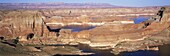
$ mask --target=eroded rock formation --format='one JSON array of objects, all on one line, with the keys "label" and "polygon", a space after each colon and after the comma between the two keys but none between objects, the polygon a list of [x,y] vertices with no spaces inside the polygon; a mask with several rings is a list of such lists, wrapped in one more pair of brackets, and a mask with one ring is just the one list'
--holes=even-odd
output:
[{"label": "eroded rock formation", "polygon": [[[96,28],[88,30],[84,30],[79,32],[73,32],[69,29],[59,29],[59,31],[58,32],[58,28],[62,28],[63,26],[48,25],[45,23],[50,22],[60,22],[66,24],[66,23],[75,22],[81,22],[79,23],[87,22],[108,22],[119,21],[124,20],[129,21],[129,18],[128,20],[123,17],[117,17],[116,15],[112,16],[108,16],[108,14],[102,17],[91,17],[94,15],[93,14],[89,8],[90,14],[90,15],[83,16],[77,15],[75,14],[78,13],[82,13],[77,10],[74,10],[73,14],[69,15],[67,14],[69,13],[64,13],[60,15],[57,14],[59,13],[54,13],[55,11],[51,12],[47,11],[30,10],[32,11],[26,10],[6,11],[0,12],[1,13],[0,20],[2,17],[0,28],[0,37],[4,37],[5,40],[19,38],[19,42],[23,45],[30,45],[28,44],[35,45],[45,45],[62,44],[66,44],[75,45],[80,43],[85,44],[87,44],[92,47],[98,47],[112,49],[114,53],[117,53],[125,51],[130,51],[145,50],[149,50],[149,48],[164,44],[169,44],[169,30],[170,22],[169,24],[170,14],[170,8],[166,6],[166,10],[165,10],[160,22],[157,22],[153,21],[148,24],[150,25],[147,25],[143,22],[139,24],[123,24],[105,25],[97,26]],[[126,12],[129,13],[133,10],[128,9]],[[60,10],[55,12],[63,12]],[[104,9],[105,10],[107,11],[109,9]],[[103,15],[102,13],[98,16]],[[93,21],[94,19],[91,18],[97,18]],[[66,14],[68,15],[64,16],[62,16]],[[102,9],[99,9],[100,12]],[[52,16],[56,16],[57,17],[52,17]],[[116,18],[120,18],[121,19],[116,19]],[[78,20],[78,19],[82,19],[83,20]],[[50,30],[54,30],[55,31],[50,31]],[[118,10],[120,9],[116,9],[114,10]],[[87,13],[89,12],[85,12],[85,14]],[[54,29],[50,29],[54,27]],[[117,13],[120,14],[122,13]]]},{"label": "eroded rock formation", "polygon": [[[169,10],[168,6],[164,12],[164,13],[163,17],[162,17],[160,22],[155,20],[156,21],[147,21],[151,23],[145,27],[142,26],[146,26],[145,23],[145,22],[138,24],[132,24],[114,25],[105,25],[98,27],[95,28],[90,30],[82,31],[75,33],[68,34],[66,33],[61,35],[66,35],[68,36],[60,37],[61,41],[68,43],[72,42],[74,43],[79,42],[77,43],[82,43],[89,44],[89,46],[94,47],[105,47],[113,49],[113,51],[114,53],[126,51],[131,51],[144,50],[148,50],[159,45],[161,45],[169,43],[168,39],[170,39],[168,36],[169,36],[169,24],[170,26],[169,19]],[[158,20],[161,18],[157,18]],[[150,20],[149,18],[148,20]]]},{"label": "eroded rock formation", "polygon": [[45,19],[41,14],[40,12],[36,11],[29,11],[17,10],[19,11],[14,11],[6,12],[5,16],[3,16],[3,21],[2,19],[1,27],[0,32],[1,30],[1,36],[3,36],[7,38],[10,37],[10,38],[14,38],[18,37],[25,38],[29,37],[29,33],[30,35],[31,33],[35,35],[31,37],[37,38],[35,37],[39,38],[40,37],[55,36],[55,33],[53,33],[49,32],[46,26],[45,26],[43,21],[41,20]]}]

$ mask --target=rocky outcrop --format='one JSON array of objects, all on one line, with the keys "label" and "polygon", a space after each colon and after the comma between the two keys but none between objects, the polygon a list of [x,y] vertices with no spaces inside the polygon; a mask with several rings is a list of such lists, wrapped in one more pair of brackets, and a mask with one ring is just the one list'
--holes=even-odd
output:
[{"label": "rocky outcrop", "polygon": [[[6,39],[4,40],[19,38],[19,40],[20,44],[25,45],[51,45],[60,44],[64,45],[67,44],[72,45],[76,45],[80,43],[85,44],[87,44],[92,47],[102,47],[100,48],[107,47],[108,49],[112,49],[114,53],[117,53],[125,51],[129,51],[144,50],[149,48],[153,46],[156,46],[169,43],[169,24],[170,26],[169,19],[169,9],[167,6],[163,16],[161,20],[161,22],[151,22],[146,28],[142,26],[146,26],[144,22],[139,24],[109,24],[107,25],[105,24],[101,26],[98,26],[95,28],[78,32],[73,32],[69,29],[55,29],[56,28],[60,28],[64,27],[60,25],[58,26],[51,25],[47,25],[48,22],[57,22],[62,23],[79,22],[81,23],[86,22],[112,22],[116,20],[119,21],[123,20],[130,21],[121,17],[113,16],[109,16],[108,17],[109,13],[108,14],[102,11],[103,10],[109,11],[108,10],[110,9],[102,9],[96,10],[102,12],[95,12],[94,15],[99,15],[97,16],[92,17],[93,15],[92,10],[88,10],[84,12],[85,14],[89,12],[91,14],[84,16],[79,16],[84,15],[82,10],[81,12],[79,10],[79,9],[73,11],[76,12],[70,15],[66,15],[68,13],[63,13],[63,11],[70,11],[68,10],[61,10],[53,11],[54,13],[48,11],[28,10],[5,11],[1,12],[4,13],[1,17],[3,18],[0,23],[2,23],[0,26],[0,37],[4,37]],[[129,9],[127,9],[126,13],[128,13],[133,12]],[[54,49],[48,50],[47,49],[49,48],[44,48],[47,52],[52,50]],[[54,55],[55,50],[54,52],[49,52]],[[60,17],[53,17],[51,16],[56,16],[56,15]],[[115,10],[119,10],[117,7],[116,9],[112,9]],[[103,15],[105,16],[100,17],[98,16]],[[28,48],[28,49],[33,47],[25,47]],[[60,12],[62,14],[60,14],[56,12]],[[77,15],[77,14],[81,13],[80,14],[80,15]],[[55,27],[52,30],[51,28]],[[122,12],[122,11],[118,13],[118,14]],[[81,19],[83,20],[78,20]]]},{"label": "rocky outcrop", "polygon": [[50,33],[47,28],[43,21],[43,19],[45,19],[41,14],[40,12],[36,11],[28,11],[16,10],[18,11],[14,11],[6,12],[5,17],[4,15],[3,20],[2,22],[0,32],[1,30],[1,36],[3,36],[7,38],[7,37],[14,38],[19,37],[23,38],[27,38],[30,33],[32,33],[35,35],[32,37],[44,37],[51,36],[55,36],[55,33]]},{"label": "rocky outcrop", "polygon": [[51,56],[66,55],[77,55],[75,56],[80,55],[91,55],[94,53],[85,53],[78,49],[74,47],[68,46],[40,46],[42,45],[38,46],[34,45],[36,46],[32,46],[26,45],[28,46],[23,46],[19,44],[16,45],[16,47],[11,46],[5,43],[0,42],[0,56]]},{"label": "rocky outcrop", "polygon": [[[170,15],[168,13],[167,10],[166,10],[161,20],[161,22],[153,22],[145,28],[142,27],[145,26],[145,23],[135,24],[116,25],[105,25],[98,27],[95,28],[90,30],[77,32],[76,34],[74,33],[69,34],[63,38],[69,38],[70,41],[62,41],[67,43],[72,42],[76,43],[74,42],[82,43],[87,42],[84,44],[87,44],[92,47],[108,47],[112,49],[114,53],[119,52],[128,51],[145,50],[149,50],[150,46],[156,46],[164,44],[162,43],[166,43],[170,42],[164,39],[169,39],[169,37],[163,37],[163,34],[161,37],[157,36],[158,35],[162,33],[164,31],[169,28],[169,24],[170,24],[168,20],[169,20],[168,16]],[[151,39],[149,38],[154,38],[155,35],[156,36],[155,39]],[[166,34],[170,33],[168,32],[164,33]],[[62,35],[66,35],[66,33],[64,34],[60,34]],[[63,39],[62,37],[59,39]],[[156,38],[158,40],[155,40]]]}]

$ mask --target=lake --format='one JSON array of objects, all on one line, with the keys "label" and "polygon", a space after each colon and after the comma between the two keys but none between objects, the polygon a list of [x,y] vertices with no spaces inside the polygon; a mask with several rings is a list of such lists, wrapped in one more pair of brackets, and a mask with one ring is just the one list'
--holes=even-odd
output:
[{"label": "lake", "polygon": [[143,50],[142,50],[131,52],[121,52],[121,53],[117,55],[113,55],[115,54],[111,53],[111,50],[107,49],[109,50],[102,50],[89,47],[87,44],[81,44],[77,47],[82,50],[84,51],[82,52],[91,52],[96,54],[90,56],[160,56],[159,55],[159,51]]},{"label": "lake", "polygon": [[84,25],[68,25],[61,28],[64,29],[71,29],[73,33],[74,32],[78,32],[84,30],[89,30],[95,28],[97,26]]}]

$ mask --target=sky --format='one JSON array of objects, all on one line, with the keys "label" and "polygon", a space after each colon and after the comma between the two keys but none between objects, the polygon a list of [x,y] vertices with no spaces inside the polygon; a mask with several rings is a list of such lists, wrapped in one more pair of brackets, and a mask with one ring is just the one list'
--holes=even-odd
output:
[{"label": "sky", "polygon": [[73,3],[108,3],[113,5],[122,6],[127,6],[138,7],[153,6],[163,6],[167,5],[165,6],[170,5],[170,0],[0,0],[0,3],[31,3],[40,2],[38,3],[45,2],[58,2]]}]

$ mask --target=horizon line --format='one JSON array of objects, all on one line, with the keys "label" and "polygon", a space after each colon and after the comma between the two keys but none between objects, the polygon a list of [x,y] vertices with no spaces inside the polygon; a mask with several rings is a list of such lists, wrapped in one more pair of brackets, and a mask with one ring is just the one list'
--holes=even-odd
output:
[{"label": "horizon line", "polygon": [[[90,3],[88,4],[92,3],[91,4],[96,2],[2,2],[5,3],[12,3],[10,4],[15,3],[74,3],[85,4],[88,3],[86,4]],[[128,6],[116,5],[108,3],[102,3],[99,2],[95,4],[108,4],[113,6],[117,6],[128,7],[159,7],[166,6],[170,6],[170,5],[165,5],[153,6]],[[0,4],[2,4],[1,1]]]}]

